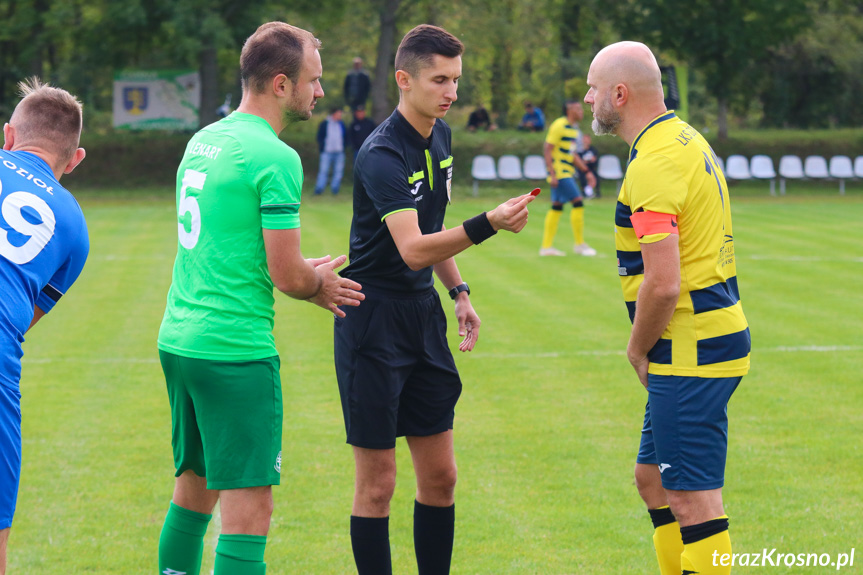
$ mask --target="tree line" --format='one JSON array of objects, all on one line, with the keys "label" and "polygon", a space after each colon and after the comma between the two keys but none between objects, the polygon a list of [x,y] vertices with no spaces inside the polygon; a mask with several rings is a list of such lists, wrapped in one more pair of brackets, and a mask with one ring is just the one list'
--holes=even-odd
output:
[{"label": "tree line", "polygon": [[16,82],[35,74],[77,94],[88,108],[88,118],[110,117],[114,72],[124,69],[188,68],[200,70],[202,86],[201,124],[212,122],[226,92],[239,102],[238,58],[242,43],[261,22],[279,19],[311,30],[323,41],[324,83],[331,104],[340,100],[342,81],[355,56],[363,57],[372,78],[371,108],[377,120],[389,114],[398,99],[391,69],[395,50],[404,32],[418,23],[438,24],[456,34],[466,45],[459,98],[466,107],[483,102],[504,127],[516,124],[526,99],[555,114],[565,99],[583,97],[587,70],[592,57],[603,45],[623,39],[647,42],[663,65],[686,65],[689,75],[691,124],[717,127],[723,136],[730,126],[815,128],[861,126],[863,111],[858,96],[863,85],[863,0],[481,0],[442,3],[432,0],[294,0],[290,3],[263,0],[0,0],[0,118],[6,118],[17,101]]}]

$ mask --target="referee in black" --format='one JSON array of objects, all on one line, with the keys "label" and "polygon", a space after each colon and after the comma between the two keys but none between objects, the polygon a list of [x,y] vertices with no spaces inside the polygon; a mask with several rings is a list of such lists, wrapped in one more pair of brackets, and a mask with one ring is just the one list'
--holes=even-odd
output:
[{"label": "referee in black", "polygon": [[335,361],[348,442],[353,448],[357,473],[350,528],[353,552],[359,575],[386,575],[392,573],[387,519],[396,479],[395,446],[397,436],[406,436],[418,482],[414,512],[414,539],[419,575],[449,574],[454,535],[454,490],[457,474],[453,445],[454,408],[463,387],[446,339],[446,320],[432,277],[433,270],[454,300],[462,351],[471,351],[477,342],[480,320],[470,301],[468,285],[461,278],[453,256],[488,239],[501,229],[517,233],[527,224],[530,193],[516,197],[447,231],[442,224],[450,198],[452,174],[451,130],[442,119],[456,100],[464,47],[456,37],[438,27],[423,24],[406,33],[395,57],[395,75],[400,94],[398,109],[371,134],[359,151],[354,172],[354,209],[350,240],[350,265],[340,274],[362,284],[366,298],[362,306],[345,310],[346,317],[335,319]]}]

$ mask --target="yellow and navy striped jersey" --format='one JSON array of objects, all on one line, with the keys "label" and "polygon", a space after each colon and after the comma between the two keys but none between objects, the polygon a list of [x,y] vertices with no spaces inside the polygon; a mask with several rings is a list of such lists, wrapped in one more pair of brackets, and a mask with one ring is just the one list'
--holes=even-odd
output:
[{"label": "yellow and navy striped jersey", "polygon": [[552,153],[552,163],[555,174],[558,179],[574,177],[576,171],[573,161],[573,155],[580,151],[582,136],[578,126],[569,124],[567,117],[563,116],[555,120],[551,125],[546,136],[545,142],[553,146]]},{"label": "yellow and navy striped jersey", "polygon": [[[679,299],[672,318],[660,339],[648,354],[651,374],[705,377],[732,377],[748,373],[751,342],[747,321],[742,309],[738,288],[729,196],[726,181],[711,147],[698,132],[669,111],[650,122],[633,142],[623,184],[619,195],[615,219],[615,241],[624,297],[631,319],[635,316],[637,294],[644,277],[641,244],[659,241],[667,237],[670,229],[679,234],[681,282]],[[663,219],[664,225],[650,225],[659,219]],[[657,214],[675,216],[663,218]]]}]

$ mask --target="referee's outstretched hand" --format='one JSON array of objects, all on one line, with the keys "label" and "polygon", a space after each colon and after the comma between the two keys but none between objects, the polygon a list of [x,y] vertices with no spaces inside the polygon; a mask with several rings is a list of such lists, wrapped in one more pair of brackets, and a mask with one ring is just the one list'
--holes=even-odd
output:
[{"label": "referee's outstretched hand", "polygon": [[533,194],[528,193],[517,197],[511,198],[486,214],[490,223],[496,231],[501,229],[515,233],[519,232],[526,226],[528,219],[528,210],[527,205],[536,198]]},{"label": "referee's outstretched hand", "polygon": [[346,255],[342,255],[333,260],[330,256],[306,260],[313,265],[316,273],[321,279],[321,285],[316,295],[313,296],[308,300],[340,317],[345,317],[346,313],[337,307],[343,305],[358,306],[365,297],[360,291],[361,285],[351,280],[338,275],[335,270],[343,265],[347,259]]}]

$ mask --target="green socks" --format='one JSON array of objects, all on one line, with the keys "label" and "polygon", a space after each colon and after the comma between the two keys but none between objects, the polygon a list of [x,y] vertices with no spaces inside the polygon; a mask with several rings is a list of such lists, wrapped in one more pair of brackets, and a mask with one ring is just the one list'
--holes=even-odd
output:
[{"label": "green socks", "polygon": [[219,538],[216,553],[214,575],[266,575],[266,565],[264,561],[264,556],[267,536],[262,536],[242,534],[222,534]]},{"label": "green socks", "polygon": [[184,573],[190,575],[199,575],[201,566],[203,547],[203,539],[212,516],[198,513],[176,505],[172,501],[164,523],[159,542],[159,573]]}]

